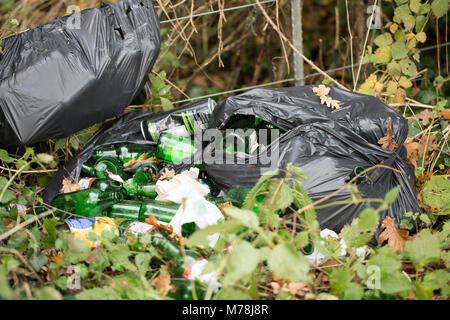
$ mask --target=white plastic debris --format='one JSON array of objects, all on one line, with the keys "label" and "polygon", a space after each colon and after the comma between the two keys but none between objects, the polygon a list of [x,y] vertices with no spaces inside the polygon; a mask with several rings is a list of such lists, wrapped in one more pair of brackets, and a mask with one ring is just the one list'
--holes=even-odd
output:
[{"label": "white plastic debris", "polygon": [[[319,266],[328,261],[324,254],[319,251],[315,246],[313,253],[305,256],[308,262],[313,265]],[[333,231],[329,229],[325,229],[320,232],[320,238],[326,239],[330,237],[335,240],[339,240],[339,236]],[[363,260],[367,256],[369,252],[369,248],[365,245],[356,249],[356,255]],[[340,256],[343,257],[347,255],[347,251],[346,250],[348,247],[343,239],[340,239],[340,245],[341,249]],[[324,244],[324,241],[321,241],[321,244]]]},{"label": "white plastic debris", "polygon": [[[181,205],[177,212],[169,224],[173,227],[173,231],[177,234],[181,234],[182,224],[194,222],[200,229],[205,228],[211,225],[217,224],[219,219],[223,218],[221,211],[213,204],[204,198],[210,192],[207,186],[200,184],[197,180],[199,172],[199,168],[192,168],[188,171],[185,171],[175,176],[170,180],[157,181],[155,189],[158,194],[155,200],[166,202],[176,203]],[[220,235],[213,234],[207,239],[213,247]]]}]

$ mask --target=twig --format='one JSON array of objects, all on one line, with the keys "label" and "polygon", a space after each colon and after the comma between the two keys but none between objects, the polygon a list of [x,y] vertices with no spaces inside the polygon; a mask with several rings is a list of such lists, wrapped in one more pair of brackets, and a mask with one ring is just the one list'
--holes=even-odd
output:
[{"label": "twig", "polygon": [[[20,172],[24,174],[43,173],[56,172],[59,170],[57,169],[49,169],[47,170],[34,170],[22,171]],[[0,166],[0,169],[7,171],[14,172],[19,172],[19,170],[15,169],[5,168],[7,167]]]},{"label": "twig", "polygon": [[259,0],[256,0],[256,2],[264,16],[275,31],[277,31],[281,39],[282,38],[291,47],[293,51],[302,57],[304,61],[305,61],[314,69],[320,73],[320,74],[334,83],[340,88],[346,90],[350,90],[340,83],[323,71],[318,67],[309,59],[295,47],[291,41],[286,37],[276,25],[272,19],[269,16],[266,10],[264,9]]},{"label": "twig", "polygon": [[42,284],[43,284],[43,281],[36,272],[29,264],[19,251],[16,251],[18,250],[12,248],[0,247],[0,251],[8,252],[17,256],[22,263],[29,269],[38,281]]},{"label": "twig", "polygon": [[[362,52],[356,77],[356,81],[354,83],[353,91],[355,91],[358,82],[363,60],[364,59],[365,51],[371,28],[368,28],[365,41]],[[373,21],[374,14],[377,7],[377,4],[378,0],[376,0],[374,1],[373,10],[370,19],[369,25],[371,26]]]},{"label": "twig", "polygon": [[2,241],[21,229],[34,222],[53,213],[53,210],[49,210],[40,214],[25,221],[18,225],[17,225],[7,232],[0,235],[0,241]]},{"label": "twig", "polygon": [[347,186],[355,181],[362,175],[374,169],[379,168],[384,168],[392,170],[396,172],[401,172],[397,169],[393,168],[392,167],[380,164],[378,164],[374,166],[369,168],[358,174],[350,180],[350,182],[339,189],[328,195],[296,211],[295,214],[299,214],[305,211],[313,208],[317,205],[321,203],[326,201],[339,193],[347,188]]}]

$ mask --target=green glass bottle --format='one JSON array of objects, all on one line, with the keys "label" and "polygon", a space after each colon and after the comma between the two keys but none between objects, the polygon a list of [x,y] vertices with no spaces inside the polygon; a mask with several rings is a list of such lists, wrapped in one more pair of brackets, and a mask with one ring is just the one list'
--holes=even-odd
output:
[{"label": "green glass bottle", "polygon": [[[135,172],[132,178],[135,183],[143,185],[146,184],[153,182],[152,173],[151,175],[150,168],[146,167],[142,167]],[[157,172],[154,171],[153,172],[156,176]]]},{"label": "green glass bottle", "polygon": [[140,199],[142,198],[140,197],[146,197],[154,199],[158,195],[155,188],[156,187],[156,183],[152,182],[145,184],[139,184],[133,179],[127,179],[123,184],[123,186],[126,191],[128,196],[132,197],[136,197]]},{"label": "green glass bottle", "polygon": [[89,188],[89,189],[80,190],[75,192],[62,194],[58,195],[52,202],[52,206],[70,213],[86,217],[95,217],[107,215],[107,212],[114,204],[123,200],[123,195],[121,192],[107,191],[102,191],[98,189]]},{"label": "green glass bottle", "polygon": [[92,178],[82,178],[78,181],[78,185],[80,185],[82,189],[87,189],[89,188],[98,189],[101,191],[109,191],[124,192],[123,186],[120,182],[113,180],[108,179]]},{"label": "green glass bottle", "polygon": [[156,157],[165,160],[169,162],[177,162],[194,155],[198,148],[194,141],[181,137],[176,136],[169,133],[161,133],[158,143]]},{"label": "green glass bottle", "polygon": [[100,178],[105,179],[108,177],[108,172],[109,172],[115,175],[122,176],[124,175],[122,167],[122,163],[115,158],[110,156],[105,156],[98,159],[94,167],[96,173],[96,177]]},{"label": "green glass bottle", "polygon": [[189,280],[184,280],[174,279],[171,283],[175,288],[175,292],[168,292],[168,296],[176,300],[194,300],[194,296],[192,288],[195,287],[196,296],[197,300],[202,300],[206,293],[207,287],[198,280],[194,281],[194,286],[192,286],[192,282]]},{"label": "green glass bottle", "polygon": [[110,210],[108,215],[110,218],[119,219],[124,219],[138,221],[140,217],[141,203],[137,201],[122,201],[124,202],[117,203],[112,206]]},{"label": "green glass bottle", "polygon": [[121,161],[122,164],[127,162],[134,158],[137,159],[141,154],[148,153],[147,159],[155,155],[155,146],[126,143],[122,143],[120,144],[112,145],[105,147],[100,148],[93,152],[92,157],[95,161],[102,157],[107,156],[113,157]]},{"label": "green glass bottle", "polygon": [[[355,177],[362,172],[366,170],[364,167],[357,167],[353,169],[353,170],[345,181],[348,183]],[[356,184],[358,184],[362,182],[366,179],[366,173],[364,173],[356,179]]]},{"label": "green glass bottle", "polygon": [[89,162],[86,162],[81,165],[81,172],[83,176],[91,177],[95,177],[96,175],[96,171],[94,165]]},{"label": "green glass bottle", "polygon": [[[141,220],[145,220],[150,215],[154,216],[158,221],[165,223],[169,223],[175,215],[181,205],[177,204],[165,203],[150,199],[142,202],[140,217]],[[195,232],[196,228],[195,223],[187,223],[182,226],[182,235],[186,236]]]}]

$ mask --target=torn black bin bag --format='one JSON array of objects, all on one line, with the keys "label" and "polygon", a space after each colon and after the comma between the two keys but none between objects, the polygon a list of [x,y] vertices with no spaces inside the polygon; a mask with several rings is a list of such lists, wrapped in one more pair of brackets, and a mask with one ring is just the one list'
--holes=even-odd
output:
[{"label": "torn black bin bag", "polygon": [[177,109],[160,113],[150,113],[142,111],[135,111],[128,113],[117,119],[105,123],[89,141],[84,145],[83,149],[65,164],[52,178],[48,184],[44,192],[44,200],[48,205],[61,191],[63,178],[67,178],[74,182],[78,181],[80,177],[81,169],[82,164],[89,160],[95,150],[110,145],[122,143],[129,143],[156,146],[158,142],[146,140],[143,134],[141,124],[150,122],[155,124],[154,128],[164,130],[179,125],[179,114],[194,114],[201,113],[206,116],[212,112],[216,104],[214,100],[208,99],[199,102],[193,103]]},{"label": "torn black bin bag", "polygon": [[[227,121],[234,115],[251,115],[267,121],[284,131],[277,141],[269,145],[268,150],[256,155],[234,154],[235,161],[228,164],[203,163],[203,168],[211,179],[221,188],[228,188],[234,186],[253,186],[264,171],[279,167],[284,169],[289,162],[303,169],[309,179],[303,183],[306,192],[313,201],[320,199],[343,187],[354,169],[358,167],[368,168],[380,163],[395,168],[399,172],[388,169],[377,168],[367,173],[367,178],[357,185],[363,198],[383,198],[388,191],[397,186],[402,186],[397,199],[383,215],[381,219],[388,215],[395,218],[398,224],[407,211],[420,212],[414,186],[414,174],[406,159],[406,151],[403,145],[408,129],[407,121],[398,113],[375,97],[353,93],[332,87],[329,96],[334,99],[339,100],[341,109],[333,110],[320,103],[320,99],[312,91],[313,86],[298,87],[274,89],[256,89],[240,95],[228,98],[217,105],[211,117],[209,128],[227,128]],[[380,203],[349,204],[329,207],[316,210],[321,228],[328,228],[338,232],[360,214],[363,209],[370,206],[378,207]],[[382,148],[378,142],[386,133],[390,122],[398,147],[392,152]],[[352,199],[350,190],[344,190],[326,202]],[[263,154],[274,161],[269,165],[263,166],[258,160]],[[271,158],[273,152],[275,156]]]},{"label": "torn black bin bag", "polygon": [[121,115],[124,109],[135,99],[142,101],[142,93],[160,49],[160,33],[159,20],[154,10],[152,0],[124,0],[117,3],[81,11],[79,15],[65,16],[28,31],[3,39],[3,55],[0,55],[0,144],[5,146],[16,145],[28,145],[54,138],[64,137],[109,118]]}]

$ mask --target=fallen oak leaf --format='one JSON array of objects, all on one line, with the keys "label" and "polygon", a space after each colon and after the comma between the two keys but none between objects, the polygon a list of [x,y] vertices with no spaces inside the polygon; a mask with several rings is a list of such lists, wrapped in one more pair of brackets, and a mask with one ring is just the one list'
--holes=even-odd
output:
[{"label": "fallen oak leaf", "polygon": [[409,231],[400,229],[395,227],[395,220],[388,216],[383,220],[381,227],[384,231],[380,235],[378,238],[378,246],[381,246],[387,239],[388,243],[388,247],[396,252],[404,250],[405,241],[409,241],[413,239],[413,237],[409,236]]},{"label": "fallen oak leaf", "polygon": [[424,125],[428,125],[433,118],[434,117],[434,113],[428,109],[423,110],[423,111],[416,115],[417,118],[421,120]]},{"label": "fallen oak leaf", "polygon": [[315,87],[311,90],[320,98],[321,104],[325,104],[330,108],[334,110],[341,109],[339,105],[339,101],[335,100],[328,96],[329,92],[330,92],[330,88],[322,84],[317,87]]},{"label": "fallen oak leaf", "polygon": [[62,189],[63,193],[69,193],[77,191],[81,189],[81,186],[78,184],[71,183],[73,182],[67,178],[64,178],[62,182]]},{"label": "fallen oak leaf", "polygon": [[164,168],[164,171],[160,176],[158,180],[162,180],[167,178],[171,178],[175,176],[175,171],[174,169],[170,169],[170,170],[166,168]]},{"label": "fallen oak leaf", "polygon": [[397,146],[398,148],[398,145],[396,141],[394,139],[394,133],[392,129],[392,124],[390,120],[388,123],[388,128],[385,136],[381,138],[378,140],[378,144],[380,144],[382,148],[387,149],[392,152],[392,150],[393,152]]}]

